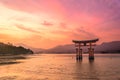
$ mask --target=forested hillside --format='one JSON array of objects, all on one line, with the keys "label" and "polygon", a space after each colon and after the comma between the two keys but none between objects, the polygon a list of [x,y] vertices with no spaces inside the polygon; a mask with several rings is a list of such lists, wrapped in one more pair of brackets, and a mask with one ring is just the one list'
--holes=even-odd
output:
[{"label": "forested hillside", "polygon": [[0,42],[0,54],[4,55],[7,54],[33,54],[33,51],[29,49],[27,49],[21,46],[17,46],[19,47],[13,45],[9,43],[7,44]]}]

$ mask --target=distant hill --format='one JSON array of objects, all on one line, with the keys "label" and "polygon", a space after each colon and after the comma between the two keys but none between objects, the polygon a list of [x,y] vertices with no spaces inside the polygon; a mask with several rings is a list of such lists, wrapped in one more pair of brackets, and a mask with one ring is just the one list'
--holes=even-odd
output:
[{"label": "distant hill", "polygon": [[114,53],[118,53],[116,52],[120,53],[120,41],[114,41],[110,42],[105,42],[98,46],[96,46],[96,51],[98,52],[107,53],[111,53],[109,52]]},{"label": "distant hill", "polygon": [[36,53],[44,51],[46,49],[39,48],[35,48],[22,43],[14,44],[17,46],[23,46],[23,47],[31,49],[34,53]]},{"label": "distant hill", "polygon": [[32,50],[24,48],[25,47],[19,46],[18,47],[13,45],[10,43],[7,44],[0,42],[0,55],[11,54],[32,54],[34,52]]},{"label": "distant hill", "polygon": [[70,45],[63,45],[57,46],[53,48],[45,50],[44,52],[49,53],[68,53],[69,52],[70,53],[75,52],[75,48],[73,44],[68,44]]},{"label": "distant hill", "polygon": [[[102,44],[95,47],[95,52],[106,53],[120,53],[120,41],[114,41],[110,42],[102,43]],[[74,44],[70,44],[68,45],[63,45],[57,46],[53,48],[45,50],[42,52],[49,53],[74,53],[75,52],[75,48]],[[83,47],[83,49],[86,53],[87,52],[87,48],[89,47]]]}]

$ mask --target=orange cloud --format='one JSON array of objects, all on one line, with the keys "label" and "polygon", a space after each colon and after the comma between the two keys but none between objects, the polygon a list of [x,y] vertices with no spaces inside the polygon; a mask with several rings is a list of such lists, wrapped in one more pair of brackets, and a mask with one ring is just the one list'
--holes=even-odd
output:
[{"label": "orange cloud", "polygon": [[26,28],[25,26],[16,24],[15,26],[20,29],[23,30],[35,33],[40,33],[40,31],[32,30],[34,29]]}]

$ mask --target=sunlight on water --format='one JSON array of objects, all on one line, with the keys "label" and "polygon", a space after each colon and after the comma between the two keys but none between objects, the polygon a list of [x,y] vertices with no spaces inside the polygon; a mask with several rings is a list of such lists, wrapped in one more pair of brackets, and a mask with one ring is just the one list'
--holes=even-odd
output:
[{"label": "sunlight on water", "polygon": [[76,61],[75,59],[75,55],[73,54],[37,54],[35,55],[31,55],[27,56],[28,58],[26,59],[16,60],[22,62],[18,64],[5,65],[1,65],[0,68],[0,80],[120,80],[120,65],[119,63],[120,59],[120,55],[118,54],[99,54],[95,55],[95,60],[93,61],[89,61],[88,59],[88,55],[85,54],[82,61]]}]

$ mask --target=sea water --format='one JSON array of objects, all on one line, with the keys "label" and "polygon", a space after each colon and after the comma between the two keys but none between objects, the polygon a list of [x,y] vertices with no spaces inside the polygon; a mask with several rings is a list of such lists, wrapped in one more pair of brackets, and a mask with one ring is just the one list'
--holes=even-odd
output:
[{"label": "sea water", "polygon": [[75,54],[33,54],[35,55],[31,55],[27,56],[27,59],[23,59],[17,60],[15,61],[20,63],[14,64],[12,64],[0,65],[0,80],[120,80],[120,54],[95,54],[95,60],[91,61],[89,61],[88,56],[88,54],[84,54],[83,57],[84,58],[80,61],[76,61]]}]

